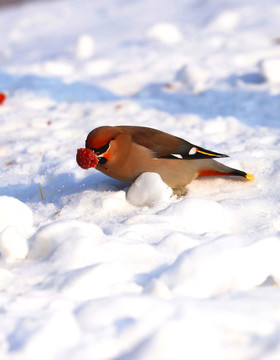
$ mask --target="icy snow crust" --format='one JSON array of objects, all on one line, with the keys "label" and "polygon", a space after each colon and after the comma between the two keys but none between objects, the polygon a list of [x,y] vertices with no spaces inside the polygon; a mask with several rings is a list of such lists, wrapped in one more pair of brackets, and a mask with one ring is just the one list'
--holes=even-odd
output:
[{"label": "icy snow crust", "polygon": [[[1,162],[0,197],[0,358],[4,360],[89,360],[161,360],[212,359],[231,360],[256,359],[275,360],[280,358],[279,332],[280,326],[280,194],[280,132],[279,117],[280,91],[279,0],[272,0],[265,8],[262,1],[178,1],[123,0],[97,1],[61,0],[44,2],[26,2],[20,7],[1,8],[0,17],[1,50],[0,92],[5,92],[8,98],[0,107],[0,158]],[[190,184],[186,197],[176,198],[156,174],[143,174],[130,188],[92,169],[82,170],[76,163],[76,150],[83,147],[86,136],[91,129],[106,124],[144,125],[167,131],[206,148],[231,155],[224,163],[255,175],[256,182],[221,178],[202,178]]]}]

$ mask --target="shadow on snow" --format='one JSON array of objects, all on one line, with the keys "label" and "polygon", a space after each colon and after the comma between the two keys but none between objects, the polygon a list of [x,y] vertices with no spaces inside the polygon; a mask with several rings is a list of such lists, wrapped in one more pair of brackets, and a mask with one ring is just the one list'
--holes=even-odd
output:
[{"label": "shadow on snow", "polygon": [[[14,197],[25,203],[37,203],[41,202],[59,204],[61,197],[79,193],[89,190],[94,191],[116,191],[125,188],[127,185],[111,178],[110,178],[99,172],[94,172],[94,173],[78,181],[73,173],[63,173],[59,175],[52,181],[44,186],[38,183],[9,185],[0,187],[0,194],[2,195]],[[43,201],[40,191],[40,186],[44,197]]]},{"label": "shadow on snow", "polygon": [[249,126],[259,125],[273,127],[279,127],[280,95],[270,95],[264,88],[257,89],[257,84],[263,84],[261,78],[252,75],[255,74],[248,74],[239,78],[233,77],[226,79],[228,83],[240,80],[254,85],[255,89],[237,88],[234,87],[221,90],[213,88],[204,91],[198,94],[194,94],[184,88],[178,89],[167,88],[166,84],[158,83],[148,85],[135,95],[134,100],[138,102],[143,108],[155,108],[159,110],[173,114],[195,114],[206,120],[220,116],[225,117],[231,116],[236,118]]},{"label": "shadow on snow", "polygon": [[1,90],[6,90],[12,93],[18,90],[24,89],[25,90],[34,92],[42,96],[49,97],[58,102],[87,102],[108,101],[117,100],[118,97],[109,91],[90,84],[86,84],[78,81],[70,83],[66,83],[59,78],[53,77],[41,77],[34,75],[17,76],[8,74],[0,73]]}]

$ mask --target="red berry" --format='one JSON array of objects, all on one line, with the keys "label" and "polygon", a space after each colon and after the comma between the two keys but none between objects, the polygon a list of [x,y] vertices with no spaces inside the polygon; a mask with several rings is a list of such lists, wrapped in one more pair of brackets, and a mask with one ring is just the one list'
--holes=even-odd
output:
[{"label": "red berry", "polygon": [[84,169],[88,169],[96,166],[98,162],[98,158],[92,150],[84,148],[81,148],[77,150],[76,160],[79,166]]},{"label": "red berry", "polygon": [[4,104],[3,103],[6,99],[6,95],[4,93],[0,93],[0,105]]}]

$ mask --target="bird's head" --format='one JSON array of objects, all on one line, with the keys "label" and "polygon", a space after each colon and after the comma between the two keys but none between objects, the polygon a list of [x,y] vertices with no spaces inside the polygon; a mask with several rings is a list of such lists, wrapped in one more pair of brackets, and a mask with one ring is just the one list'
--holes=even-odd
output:
[{"label": "bird's head", "polygon": [[123,137],[128,134],[123,133],[119,128],[110,126],[103,126],[95,129],[90,132],[87,137],[85,145],[87,149],[94,151],[98,158],[98,165],[105,166],[116,161],[117,158],[119,158],[120,152],[123,147],[122,145],[123,141]]}]

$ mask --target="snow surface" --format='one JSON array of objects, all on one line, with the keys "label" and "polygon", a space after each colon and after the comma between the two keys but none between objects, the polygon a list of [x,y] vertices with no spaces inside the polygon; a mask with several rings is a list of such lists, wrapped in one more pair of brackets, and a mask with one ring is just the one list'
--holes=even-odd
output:
[{"label": "snow surface", "polygon": [[[0,196],[0,360],[89,360],[158,360],[180,359],[250,360],[254,359],[275,360],[280,358],[280,289],[280,121],[279,117],[280,91],[279,0],[271,0],[265,7],[261,0],[204,0],[151,1],[109,0],[61,0],[24,2],[21,6],[1,7],[0,18],[0,91],[8,96],[0,107],[0,159],[1,163]],[[219,178],[201,178],[190,184],[186,196],[176,198],[156,174],[143,174],[131,187],[109,178],[93,169],[83,170],[76,164],[76,150],[82,147],[89,130],[105,124],[143,125],[157,128],[182,137],[196,144],[232,156],[219,161],[255,175],[255,181]]]}]

